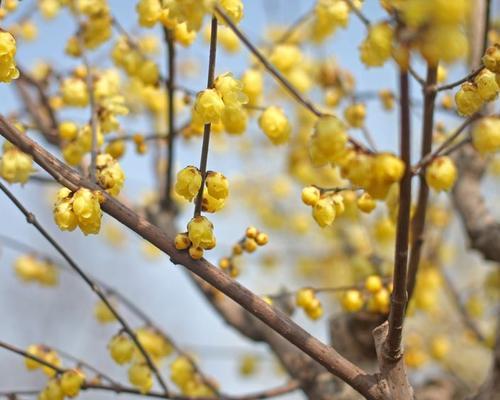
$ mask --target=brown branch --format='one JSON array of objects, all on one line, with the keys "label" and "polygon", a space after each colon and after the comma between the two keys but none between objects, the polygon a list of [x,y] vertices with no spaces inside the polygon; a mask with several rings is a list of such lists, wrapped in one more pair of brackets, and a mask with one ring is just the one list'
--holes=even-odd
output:
[{"label": "brown branch", "polygon": [[409,76],[407,71],[401,70],[399,75],[400,87],[400,156],[405,165],[405,171],[399,186],[399,206],[397,224],[394,264],[393,289],[388,321],[374,330],[374,335],[381,373],[387,384],[391,398],[395,400],[407,400],[413,398],[413,391],[406,374],[401,343],[406,304],[407,304],[407,274],[408,252],[410,220],[411,196],[412,177],[410,169],[411,161],[411,143],[409,91]]},{"label": "brown branch", "polygon": [[[203,139],[199,169],[201,173],[202,180],[200,188],[197,196],[195,205],[194,216],[199,216],[201,212],[203,197],[203,193],[205,184],[207,168],[207,164],[211,131],[211,123],[204,125]],[[214,85],[217,43],[217,38],[218,22],[216,16],[212,16],[210,40],[209,59],[207,85],[207,89],[211,89]]]},{"label": "brown branch", "polygon": [[345,0],[346,4],[347,3],[350,8],[368,30],[371,26],[371,23],[369,19],[355,6],[352,0]]},{"label": "brown branch", "polygon": [[[423,175],[421,175],[417,203],[417,208],[414,216],[412,220],[412,240],[408,268],[408,277],[407,288],[408,302],[411,298],[416,284],[416,279],[420,262],[420,258],[424,241],[424,234],[426,213],[429,194],[429,189]],[[424,115],[423,119],[422,134],[421,157],[423,159],[431,152],[434,121],[434,111],[436,91],[424,91],[424,105],[423,109]],[[427,70],[426,87],[432,87],[437,82],[437,66],[428,66]]]},{"label": "brown branch", "polygon": [[454,142],[467,127],[478,119],[482,117],[482,113],[476,113],[471,116],[467,119],[449,136],[432,152],[427,152],[426,155],[422,155],[420,160],[412,169],[412,173],[415,174],[419,173],[419,171],[429,165],[434,159],[443,154],[447,147]]},{"label": "brown branch", "polygon": [[159,383],[167,396],[168,392],[167,386],[160,373],[150,356],[138,339],[135,333],[126,321],[108,299],[102,290],[76,263],[69,255],[49,233],[45,229],[38,221],[33,213],[27,210],[23,205],[4,184],[0,182],[0,188],[12,202],[21,212],[26,218],[28,223],[34,226],[39,232],[55,249],[65,260],[71,267],[84,281],[104,303],[119,322],[124,330],[130,337],[140,352],[144,357],[149,367],[156,376]]},{"label": "brown branch", "polygon": [[65,372],[65,369],[61,368],[35,355],[29,353],[25,351],[7,343],[0,341],[0,347],[19,355],[37,362],[53,370],[57,373],[61,374]]},{"label": "brown branch", "polygon": [[474,70],[464,77],[454,82],[444,85],[440,86],[434,89],[438,92],[452,89],[468,81],[469,81],[479,74],[484,68],[485,67],[481,64],[479,67]]},{"label": "brown branch", "polygon": [[175,75],[176,71],[175,66],[175,59],[176,55],[174,39],[171,31],[165,27],[163,30],[164,32],[164,39],[167,47],[168,69],[168,78],[165,83],[166,87],[168,109],[167,116],[168,130],[167,153],[167,169],[165,175],[165,190],[163,196],[162,206],[166,209],[171,209],[173,204],[172,199],[172,187],[174,176],[174,146],[176,133],[175,126],[175,103],[174,99],[175,81]]},{"label": "brown branch", "polygon": [[[375,378],[365,372],[344,358],[333,349],[312,336],[283,313],[270,306],[266,302],[204,259],[200,260],[194,260],[185,252],[175,249],[173,235],[155,226],[121,203],[104,192],[105,201],[102,205],[102,210],[110,215],[170,256],[173,263],[182,265],[190,271],[232,299],[283,337],[303,351],[333,374],[341,379],[369,399],[381,399],[381,395]],[[28,137],[19,133],[4,117],[0,115],[0,134],[10,141],[23,151],[31,155],[36,163],[44,169],[63,185],[74,191],[84,187],[94,190],[99,188],[57,159]]]}]

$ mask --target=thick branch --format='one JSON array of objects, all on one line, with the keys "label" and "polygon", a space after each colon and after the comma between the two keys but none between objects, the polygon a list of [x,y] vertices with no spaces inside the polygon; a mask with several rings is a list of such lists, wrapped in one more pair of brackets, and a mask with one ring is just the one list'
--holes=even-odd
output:
[{"label": "thick branch", "polygon": [[[179,251],[174,247],[174,238],[149,222],[115,199],[105,194],[105,199],[101,209],[116,219],[169,255],[173,263],[182,265],[195,274],[222,292],[322,365],[329,371],[350,385],[368,399],[382,399],[374,378],[344,358],[333,349],[312,336],[283,313],[270,306],[262,299],[235,281],[204,259],[196,261],[191,258],[187,252]],[[63,185],[72,190],[76,190],[83,186],[94,190],[99,188],[61,162],[25,135],[20,134],[4,117],[0,115],[0,133],[23,151],[31,155],[37,163]]]}]

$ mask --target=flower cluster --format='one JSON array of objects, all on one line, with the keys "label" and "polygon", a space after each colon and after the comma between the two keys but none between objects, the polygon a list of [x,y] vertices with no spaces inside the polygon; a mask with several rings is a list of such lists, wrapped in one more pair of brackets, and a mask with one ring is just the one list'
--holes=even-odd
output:
[{"label": "flower cluster", "polygon": [[65,371],[61,376],[55,377],[49,380],[44,388],[40,393],[38,398],[41,400],[62,400],[66,397],[72,398],[78,396],[82,387],[85,382],[85,375],[80,369],[71,369]]},{"label": "flower cluster", "polygon": [[439,61],[453,62],[467,55],[468,43],[463,31],[471,3],[467,0],[457,0],[452,3],[442,0],[437,1],[417,0],[410,0],[402,2],[389,1],[389,12],[398,14],[409,30],[408,35],[414,36],[412,45],[419,50],[424,59],[431,65],[437,65]]},{"label": "flower cluster", "polygon": [[15,260],[14,266],[15,272],[21,281],[30,282],[36,282],[45,286],[52,286],[57,285],[59,276],[57,267],[49,260],[41,260],[32,255],[24,255]]},{"label": "flower cluster", "polygon": [[23,184],[27,182],[33,170],[33,160],[31,156],[21,151],[11,143],[7,141],[5,141],[2,147],[3,153],[0,159],[0,176],[8,182],[11,183],[19,183]]},{"label": "flower cluster", "polygon": [[[120,365],[131,363],[128,372],[128,376],[130,383],[136,387],[143,393],[147,393],[153,387],[153,379],[151,370],[145,361],[143,356],[131,338],[124,333],[119,333],[113,336],[108,344],[108,350],[113,360]],[[172,347],[169,341],[160,333],[153,328],[149,327],[143,327],[134,331],[138,341],[154,362],[160,362],[172,353]]]},{"label": "flower cluster", "polygon": [[209,397],[213,395],[213,391],[205,384],[195,369],[191,361],[186,356],[179,356],[174,360],[170,366],[171,375],[170,376],[172,381],[180,390],[183,395],[197,397]]},{"label": "flower cluster", "polygon": [[246,229],[245,236],[234,245],[230,256],[222,258],[219,262],[219,267],[223,270],[230,274],[232,278],[239,276],[240,272],[240,269],[236,263],[236,257],[244,253],[242,252],[253,253],[260,246],[265,246],[268,242],[269,238],[267,234],[259,231],[256,227],[251,226]]},{"label": "flower cluster", "polygon": [[490,102],[496,99],[499,91],[499,86],[497,82],[497,75],[489,69],[484,68],[475,76],[472,82],[469,81],[462,84],[460,88],[455,95],[455,101],[458,113],[463,116],[469,116],[479,111],[486,102]]},{"label": "flower cluster", "polygon": [[[38,344],[33,344],[28,347],[26,351],[29,354],[37,357],[49,363],[54,366],[61,367],[62,363],[61,359],[56,351],[45,346]],[[37,361],[33,360],[29,358],[25,358],[25,365],[27,369],[31,371],[35,370],[40,369],[49,377],[53,377],[57,374],[55,370],[49,367],[41,364]]]},{"label": "flower cluster", "polygon": [[98,183],[109,193],[113,196],[117,196],[122,188],[125,180],[125,175],[118,161],[113,158],[110,154],[98,154],[96,161],[96,165],[97,171],[96,175]]},{"label": "flower cluster", "polygon": [[313,217],[319,226],[323,228],[330,225],[334,222],[336,216],[344,212],[344,200],[342,195],[336,190],[323,190],[313,186],[303,188],[301,197],[304,204],[312,207],[312,213]]},{"label": "flower cluster", "polygon": [[193,119],[193,123],[204,124],[216,124],[222,121],[226,129],[229,133],[238,134],[243,133],[246,129],[247,115],[242,106],[249,101],[243,90],[243,84],[232,76],[229,72],[217,77],[214,82],[214,88],[204,90],[198,94],[194,104]]},{"label": "flower cluster", "polygon": [[16,42],[13,36],[8,32],[0,31],[0,82],[8,83],[15,79],[19,78],[19,71],[16,66],[14,58],[16,53]]},{"label": "flower cluster", "polygon": [[300,290],[296,293],[296,297],[295,301],[297,306],[303,308],[303,309],[307,316],[313,320],[319,319],[323,314],[323,308],[321,302],[317,298],[313,289],[305,288]]},{"label": "flower cluster", "polygon": [[369,312],[376,313],[387,314],[389,310],[390,300],[390,293],[392,289],[392,286],[385,287],[380,276],[376,275],[370,275],[365,280],[363,290],[353,289],[346,290],[342,295],[340,299],[340,304],[345,311],[353,313],[360,311],[364,306]]},{"label": "flower cluster", "polygon": [[215,247],[216,243],[216,239],[213,230],[213,225],[206,217],[200,216],[194,216],[187,225],[187,232],[177,234],[175,238],[175,247],[179,250],[184,250],[189,248],[189,255],[194,259],[199,259],[203,257],[204,250],[209,250]]},{"label": "flower cluster", "polygon": [[61,188],[58,193],[53,212],[55,221],[61,230],[73,231],[78,226],[85,235],[98,233],[100,229],[102,213],[100,203],[105,200],[100,192],[94,192],[85,188],[81,188],[74,192],[66,188]]}]

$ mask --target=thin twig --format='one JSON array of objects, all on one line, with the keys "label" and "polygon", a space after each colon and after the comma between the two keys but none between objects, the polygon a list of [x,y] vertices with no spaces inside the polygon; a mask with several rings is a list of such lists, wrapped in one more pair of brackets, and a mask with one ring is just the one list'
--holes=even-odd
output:
[{"label": "thin twig", "polygon": [[33,213],[27,210],[24,206],[8,188],[4,184],[0,182],[0,188],[17,208],[23,213],[26,218],[28,223],[33,225],[39,232],[56,250],[103,302],[109,309],[138,348],[140,352],[145,359],[149,367],[156,376],[159,383],[167,396],[169,392],[167,386],[160,373],[150,356],[138,339],[136,335],[132,329],[108,299],[102,289],[85,273],[59,244],[45,229],[38,221]]},{"label": "thin twig", "polygon": [[274,43],[275,44],[281,44],[285,43],[297,32],[299,28],[311,18],[314,14],[314,9],[308,11],[295,20],[286,30]]},{"label": "thin twig", "polygon": [[[197,196],[195,205],[194,216],[199,216],[201,212],[204,187],[205,186],[206,174],[209,146],[211,131],[211,124],[206,124],[204,127],[203,139],[199,169],[201,173],[202,179],[200,189]],[[213,87],[215,75],[216,54],[217,46],[217,37],[218,23],[216,15],[212,16],[210,40],[209,61],[208,69],[207,86],[208,90]]]},{"label": "thin twig", "polygon": [[[201,370],[194,359],[185,351],[162,329],[141,309],[132,301],[120,291],[110,286],[106,283],[90,275],[88,275],[92,281],[94,281],[104,289],[107,295],[115,299],[141,321],[145,325],[151,327],[169,343],[179,355],[186,357],[191,364],[195,372],[198,373],[203,382],[208,386],[216,393],[218,393],[218,389],[213,383]],[[0,233],[0,245],[4,244],[13,249],[23,252],[33,254],[50,262],[55,265],[63,271],[70,272],[74,272],[74,270],[65,268],[63,264],[63,260],[57,261],[50,255],[41,252],[32,246],[13,238],[4,235]],[[91,369],[89,365],[78,359],[66,353],[67,356],[72,358],[76,361],[81,363]],[[105,377],[101,372],[94,369],[94,372],[98,373],[102,376]],[[111,382],[110,378],[107,379]],[[62,352],[56,349],[58,352]]]},{"label": "thin twig", "polygon": [[443,154],[447,147],[455,141],[462,132],[471,124],[478,119],[482,117],[482,113],[476,113],[467,119],[448,137],[432,152],[425,155],[421,159],[412,169],[412,173],[415,174],[419,173],[420,170],[430,164],[434,159]]},{"label": "thin twig", "polygon": [[481,64],[479,67],[474,70],[464,77],[458,80],[448,84],[440,86],[435,89],[437,92],[444,91],[452,89],[461,84],[471,80],[472,79],[480,73],[484,68],[485,67]]},{"label": "thin twig", "polygon": [[35,355],[29,353],[25,351],[7,343],[0,341],[0,347],[17,354],[37,362],[53,370],[57,373],[61,374],[65,372],[65,369],[60,367],[41,358]]},{"label": "thin twig", "polygon": [[351,9],[365,26],[368,29],[370,29],[371,25],[371,23],[369,19],[355,6],[352,0],[345,0],[345,1]]},{"label": "thin twig", "polygon": [[175,103],[174,99],[175,79],[175,58],[176,54],[175,49],[175,45],[172,33],[166,26],[163,30],[167,51],[168,78],[166,81],[166,88],[168,109],[167,116],[168,130],[167,153],[167,169],[165,173],[165,190],[162,205],[164,209],[171,209],[172,205],[172,184],[174,176],[174,146],[176,133],[175,126]]}]

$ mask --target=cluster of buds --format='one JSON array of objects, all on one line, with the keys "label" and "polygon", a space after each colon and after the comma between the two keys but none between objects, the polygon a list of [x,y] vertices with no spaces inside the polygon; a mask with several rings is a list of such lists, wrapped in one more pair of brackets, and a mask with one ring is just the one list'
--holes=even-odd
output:
[{"label": "cluster of buds", "polygon": [[[11,183],[19,183],[23,184],[27,182],[32,172],[34,171],[33,166],[33,160],[31,156],[25,153],[20,150],[10,142],[4,141],[2,148],[3,153],[0,159],[0,176],[8,182]],[[21,124],[17,123],[15,125],[20,132],[24,134],[24,128]]]},{"label": "cluster of buds", "polygon": [[15,273],[22,281],[29,282],[36,282],[45,286],[55,286],[58,282],[58,268],[49,260],[39,260],[33,255],[23,255],[16,260],[14,265]]},{"label": "cluster of buds", "polygon": [[235,277],[239,276],[240,270],[235,262],[235,257],[242,255],[243,252],[252,253],[260,246],[265,246],[268,242],[269,238],[267,234],[260,231],[256,228],[252,226],[247,228],[244,237],[234,245],[230,256],[222,258],[219,262],[219,267],[223,270],[230,274],[230,276]]},{"label": "cluster of buds", "polygon": [[[122,365],[130,363],[128,371],[128,378],[131,384],[143,393],[147,393],[153,387],[153,378],[151,370],[147,364],[142,354],[129,336],[122,332],[113,336],[108,344],[108,349],[112,358],[117,364]],[[138,341],[154,362],[160,362],[172,353],[172,346],[163,335],[152,327],[143,327],[135,330],[135,334]]]},{"label": "cluster of buds", "polygon": [[100,229],[102,214],[100,205],[104,200],[102,193],[84,188],[81,188],[74,192],[66,188],[61,188],[58,193],[53,212],[55,221],[61,230],[73,231],[78,226],[85,235],[98,233]]},{"label": "cluster of buds", "polygon": [[191,361],[186,356],[179,356],[174,360],[170,366],[171,376],[170,375],[172,381],[180,390],[183,395],[197,397],[209,397],[213,396],[213,392],[203,381],[195,369]]},{"label": "cluster of buds", "polygon": [[366,310],[373,313],[387,314],[389,310],[390,300],[390,293],[392,290],[392,285],[385,286],[381,277],[377,275],[370,275],[365,280],[363,288],[357,289],[353,288],[345,291],[341,296],[340,303],[343,309],[348,312],[354,313],[359,311],[366,307]]},{"label": "cluster of buds", "polygon": [[323,308],[321,303],[315,294],[314,290],[310,288],[304,288],[297,291],[295,301],[297,306],[303,309],[307,316],[313,320],[319,319],[323,314]]},{"label": "cluster of buds", "polygon": [[60,376],[51,378],[47,383],[43,390],[40,393],[38,398],[41,400],[62,400],[66,397],[72,398],[78,396],[82,387],[85,382],[85,375],[80,369],[71,369],[66,371]]},{"label": "cluster of buds", "polygon": [[345,209],[344,204],[344,199],[337,189],[330,190],[326,190],[313,186],[303,188],[301,197],[304,204],[312,207],[312,213],[313,217],[319,226],[323,228],[332,224],[338,214],[343,213]]},{"label": "cluster of buds", "polygon": [[175,245],[176,249],[181,250],[189,249],[189,255],[194,259],[202,259],[205,250],[210,250],[214,248],[216,244],[216,239],[213,230],[213,225],[205,216],[196,216],[191,219],[187,226],[187,232],[177,234],[175,238]]}]

